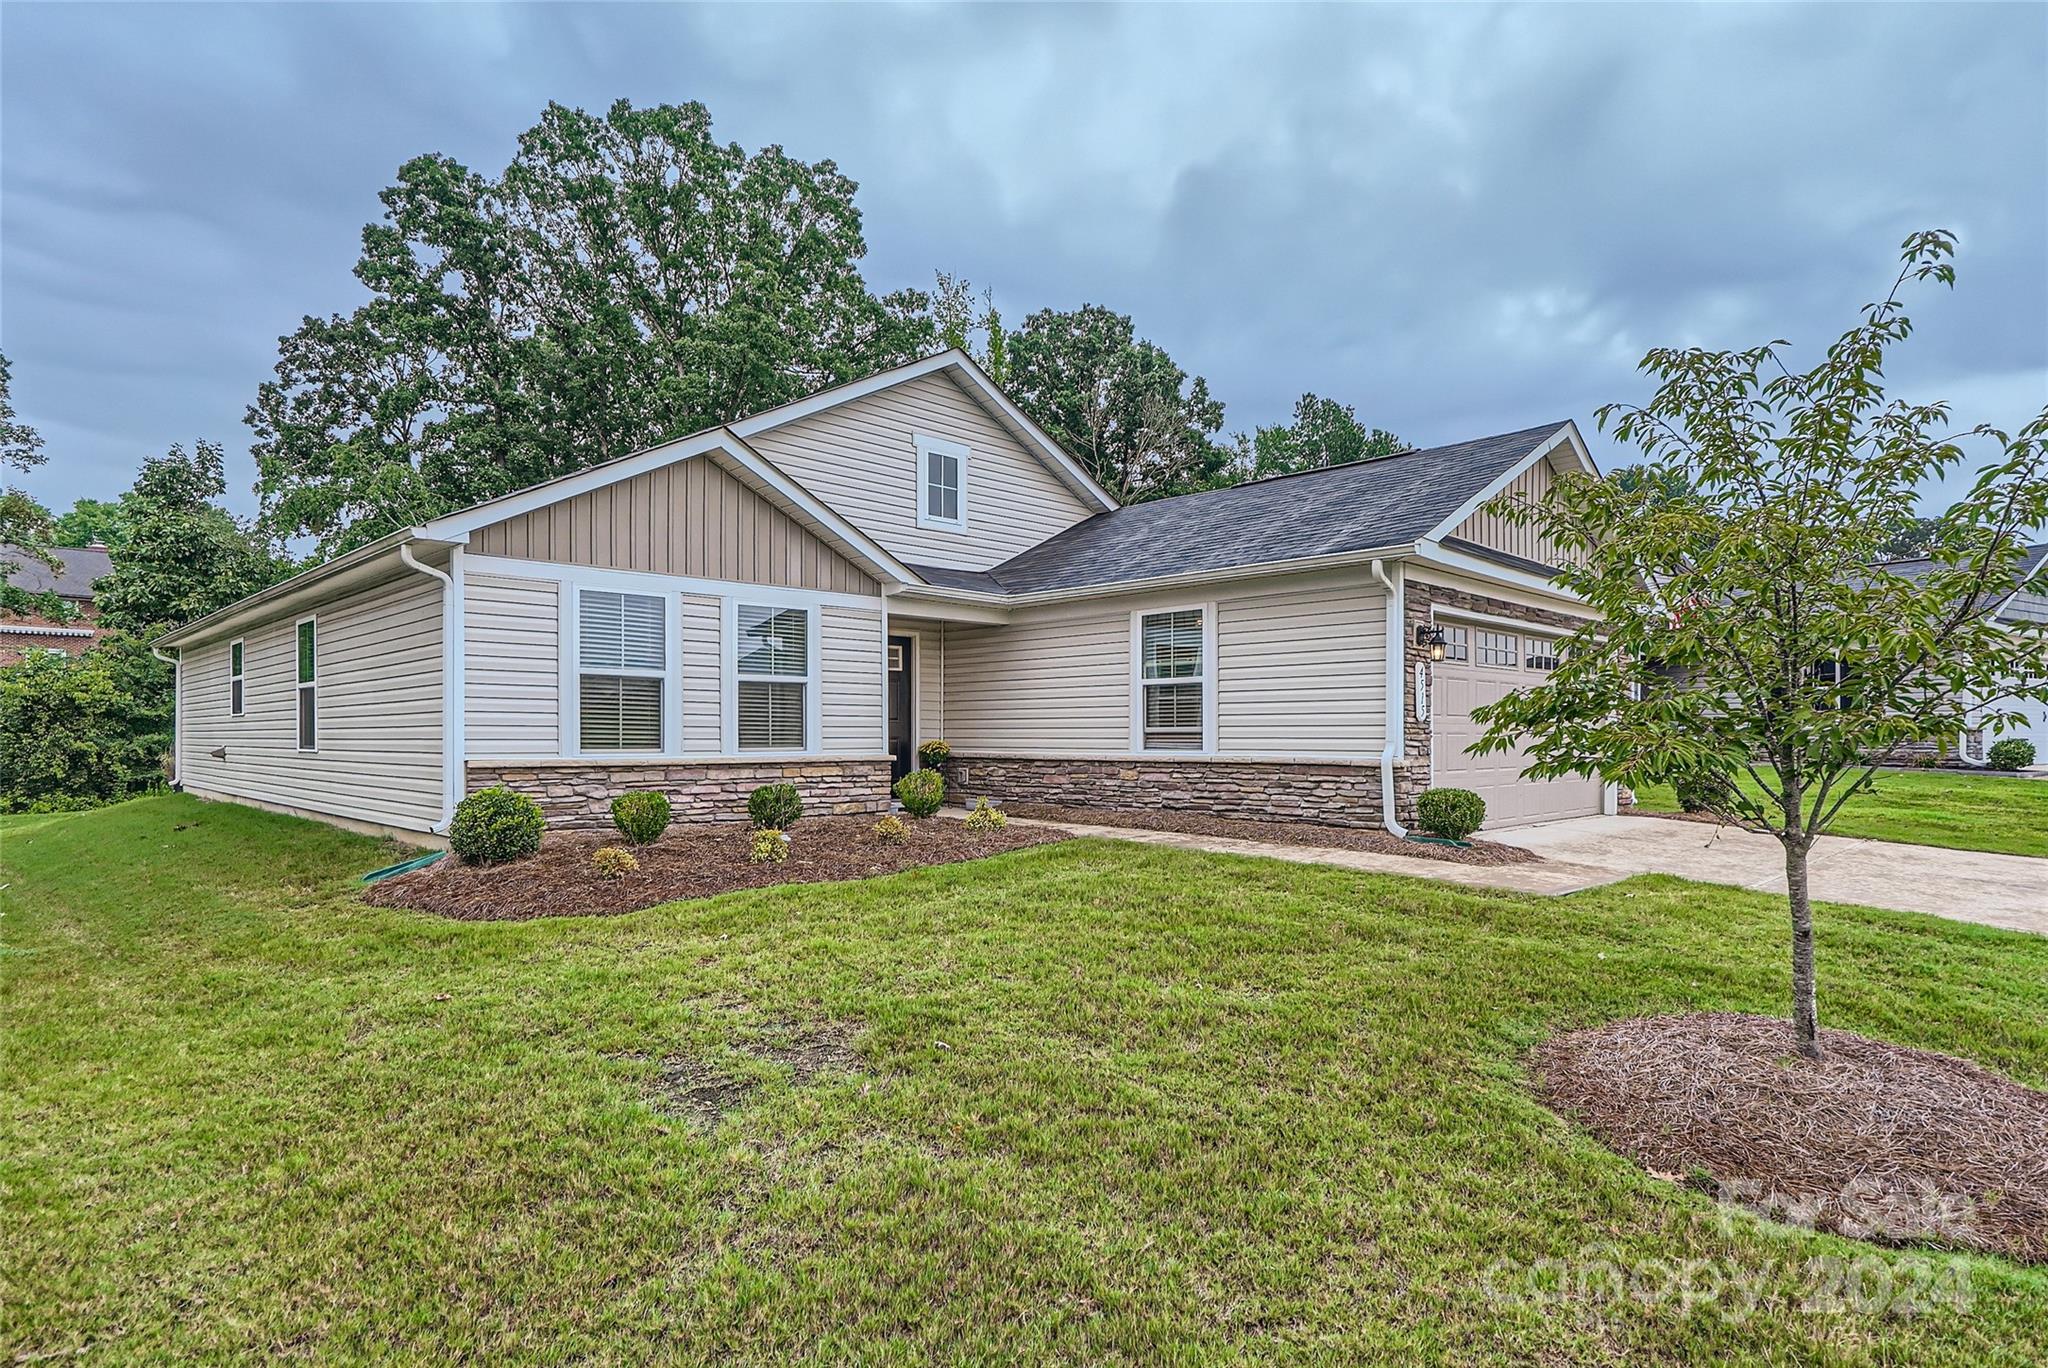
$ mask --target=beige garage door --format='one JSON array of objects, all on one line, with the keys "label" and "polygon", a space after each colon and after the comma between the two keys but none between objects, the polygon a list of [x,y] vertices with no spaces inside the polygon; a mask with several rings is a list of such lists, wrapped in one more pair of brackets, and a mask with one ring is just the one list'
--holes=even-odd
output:
[{"label": "beige garage door", "polygon": [[1471,719],[1473,709],[1542,679],[1553,644],[1546,638],[1481,628],[1445,625],[1447,659],[1432,665],[1431,714],[1434,755],[1433,785],[1473,790],[1487,805],[1486,827],[1497,828],[1602,812],[1603,785],[1596,778],[1535,781],[1519,777],[1528,760],[1520,748],[1476,757],[1466,751],[1486,730]]}]

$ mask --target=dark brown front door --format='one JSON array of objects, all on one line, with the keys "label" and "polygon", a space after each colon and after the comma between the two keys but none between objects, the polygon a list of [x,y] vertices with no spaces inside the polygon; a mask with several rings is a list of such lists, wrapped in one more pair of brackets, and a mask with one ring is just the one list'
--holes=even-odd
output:
[{"label": "dark brown front door", "polygon": [[915,753],[912,678],[914,638],[902,636],[890,636],[887,643],[888,655],[887,691],[889,747],[892,755],[892,782],[910,772],[914,764]]}]

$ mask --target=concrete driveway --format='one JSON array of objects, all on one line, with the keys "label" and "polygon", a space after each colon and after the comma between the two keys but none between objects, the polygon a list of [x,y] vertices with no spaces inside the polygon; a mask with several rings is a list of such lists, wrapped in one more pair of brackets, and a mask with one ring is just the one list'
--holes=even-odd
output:
[{"label": "concrete driveway", "polygon": [[[1839,837],[1822,837],[1808,864],[1814,898],[1928,914],[2048,935],[2048,859],[1984,853]],[[1781,893],[1786,889],[1782,849],[1774,839],[1711,824],[1642,816],[1606,816],[1577,818],[1481,834],[1485,838],[1530,849],[1547,858],[1631,874],[1652,872]]]}]

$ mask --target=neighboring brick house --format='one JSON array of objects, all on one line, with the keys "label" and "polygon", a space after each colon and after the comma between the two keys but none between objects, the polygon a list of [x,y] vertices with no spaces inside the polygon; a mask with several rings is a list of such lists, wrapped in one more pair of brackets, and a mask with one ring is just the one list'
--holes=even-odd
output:
[{"label": "neighboring brick house", "polygon": [[111,557],[106,545],[95,544],[82,548],[56,548],[52,553],[60,565],[55,570],[12,545],[0,545],[0,563],[7,563],[6,584],[33,595],[52,594],[63,602],[73,620],[61,621],[41,615],[24,616],[0,610],[0,665],[13,664],[32,654],[52,651],[79,656],[107,632],[96,625],[93,582],[111,572]]},{"label": "neighboring brick house", "polygon": [[1570,421],[1122,508],[960,352],[949,352],[388,535],[165,636],[157,645],[178,658],[177,775],[187,790],[409,833],[442,833],[465,792],[499,783],[533,794],[555,826],[605,826],[607,799],[627,789],[662,790],[690,819],[743,820],[750,786],[787,777],[819,811],[880,811],[922,739],[947,739],[952,796],[1165,808],[1400,829],[1431,784],[1479,790],[1494,826],[1610,811],[1616,796],[1596,778],[1525,781],[1521,753],[1472,757],[1473,708],[1544,677],[1560,636],[1593,614],[1554,582],[1555,548],[1483,507],[1503,490],[1538,495],[1559,473],[1593,468]]}]

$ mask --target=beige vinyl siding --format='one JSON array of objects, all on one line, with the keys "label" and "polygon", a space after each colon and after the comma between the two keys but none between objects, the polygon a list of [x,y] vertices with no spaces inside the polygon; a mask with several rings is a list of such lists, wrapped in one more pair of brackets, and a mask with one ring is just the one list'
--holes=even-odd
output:
[{"label": "beige vinyl siding", "polygon": [[884,751],[881,613],[828,605],[822,609],[819,635],[821,646],[820,748],[826,753],[874,755]]},{"label": "beige vinyl siding", "polygon": [[1384,596],[1354,572],[1226,584],[1184,593],[1137,595],[1017,612],[1005,626],[947,625],[944,633],[943,684],[946,738],[961,755],[1118,755],[1131,753],[1132,613],[1214,603],[1216,658],[1208,670],[1216,693],[1216,754],[1375,757],[1384,744],[1385,692]]},{"label": "beige vinyl siding", "polygon": [[[228,641],[222,638],[183,646],[182,752],[184,784],[205,794],[249,799],[402,828],[425,830],[441,820],[443,800],[441,584],[425,575],[411,573],[237,629],[245,644],[245,714],[236,718],[228,712]],[[316,616],[317,750],[296,750],[296,623]]]},{"label": "beige vinyl siding", "polygon": [[551,756],[560,754],[559,586],[555,581],[479,574],[465,575],[465,727],[468,755],[495,757]]},{"label": "beige vinyl siding", "polygon": [[722,746],[722,600],[712,595],[686,594],[681,596],[681,669],[682,749],[688,753],[717,753]]},{"label": "beige vinyl siding", "polygon": [[878,584],[821,538],[705,455],[686,460],[489,525],[473,534],[469,549],[478,554],[671,575],[858,594],[878,594]]},{"label": "beige vinyl siding", "polygon": [[[953,379],[941,373],[906,382],[754,436],[749,444],[889,552],[906,561],[958,568],[985,569],[1029,548],[1097,511],[1074,494],[1038,456],[1023,446]],[[970,448],[966,478],[966,530],[920,528],[915,520],[921,489],[914,439],[920,435],[961,443]]]},{"label": "beige vinyl siding", "polygon": [[915,741],[921,744],[924,740],[948,738],[944,700],[944,668],[945,630],[943,624],[934,623],[916,630],[918,660],[913,662],[916,678],[914,689],[915,722],[918,732]]},{"label": "beige vinyl siding", "polygon": [[1219,600],[1216,637],[1217,743],[1218,752],[1358,756],[1384,745],[1385,693],[1385,607],[1382,593],[1334,593],[1326,588],[1256,594]]},{"label": "beige vinyl siding", "polygon": [[[1494,549],[1547,565],[1563,565],[1562,553],[1533,526],[1515,524],[1482,507],[1464,520],[1451,535]],[[1547,460],[1542,460],[1515,478],[1502,494],[1538,500],[1554,481],[1554,473]]]}]

